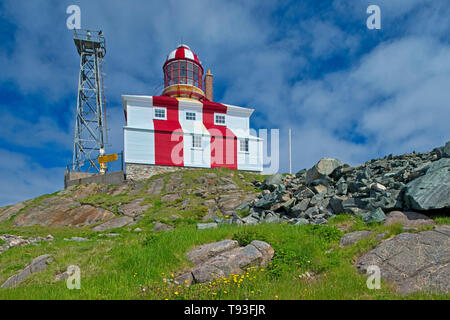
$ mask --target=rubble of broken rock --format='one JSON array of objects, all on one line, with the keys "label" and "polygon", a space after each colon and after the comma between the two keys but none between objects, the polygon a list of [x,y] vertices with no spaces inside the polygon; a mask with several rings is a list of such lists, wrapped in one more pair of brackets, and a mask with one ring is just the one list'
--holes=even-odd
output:
[{"label": "rubble of broken rock", "polygon": [[[276,174],[269,177],[263,182],[254,182],[255,187],[263,189],[256,199],[240,204],[228,220],[217,216],[212,224],[232,223],[241,224],[276,223],[283,222],[295,224],[326,224],[329,218],[342,213],[354,214],[363,218],[366,223],[384,221],[388,212],[396,210],[417,211],[425,214],[431,210],[448,213],[450,208],[450,141],[444,147],[436,148],[430,152],[405,154],[396,156],[390,155],[353,167],[331,158],[323,158],[309,170],[304,169],[293,175]],[[244,218],[239,217],[243,213],[248,213]],[[207,227],[200,224],[199,228]]]},{"label": "rubble of broken rock", "polygon": [[45,237],[46,238],[42,237],[39,236],[26,239],[22,236],[20,236],[9,234],[2,234],[4,235],[0,235],[0,240],[1,240],[6,243],[0,246],[0,254],[9,249],[19,246],[24,246],[32,244],[38,244],[39,242],[48,241],[53,241],[54,237],[50,234]]}]

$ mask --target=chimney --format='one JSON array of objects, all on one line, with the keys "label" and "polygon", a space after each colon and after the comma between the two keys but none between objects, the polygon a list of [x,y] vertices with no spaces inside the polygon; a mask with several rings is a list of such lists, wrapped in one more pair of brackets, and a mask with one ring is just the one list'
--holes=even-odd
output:
[{"label": "chimney", "polygon": [[210,70],[209,68],[205,76],[205,94],[206,98],[210,101],[213,101],[213,75]]}]

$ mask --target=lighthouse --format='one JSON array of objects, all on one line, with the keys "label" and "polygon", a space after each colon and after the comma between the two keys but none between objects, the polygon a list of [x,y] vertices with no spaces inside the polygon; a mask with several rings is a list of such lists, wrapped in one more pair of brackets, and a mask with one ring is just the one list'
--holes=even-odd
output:
[{"label": "lighthouse", "polygon": [[168,54],[162,68],[163,74],[164,88],[159,96],[135,95],[122,95],[122,99],[126,123],[124,127],[124,158],[126,178],[132,180],[145,179],[156,174],[178,170],[185,167],[200,168],[218,168],[223,167],[239,170],[262,172],[263,168],[263,142],[261,138],[250,134],[250,117],[254,109],[227,104],[213,101],[213,73],[208,69],[206,73],[198,56],[185,44],[181,44]]}]

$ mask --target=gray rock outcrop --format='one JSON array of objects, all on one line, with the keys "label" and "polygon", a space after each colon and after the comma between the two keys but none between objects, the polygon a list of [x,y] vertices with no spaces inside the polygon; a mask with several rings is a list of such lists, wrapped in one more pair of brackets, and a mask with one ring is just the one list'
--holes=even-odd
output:
[{"label": "gray rock outcrop", "polygon": [[428,210],[450,208],[450,158],[444,158],[430,164],[424,175],[410,182],[406,186],[405,198],[406,206],[414,210]]},{"label": "gray rock outcrop", "polygon": [[226,277],[231,274],[239,274],[245,271],[248,267],[255,266],[267,266],[273,257],[274,251],[272,247],[266,242],[255,240],[244,247],[239,247],[238,242],[233,240],[224,240],[222,241],[203,245],[192,250],[186,256],[192,263],[196,264],[192,271],[181,275],[174,280],[178,283],[183,283],[187,284],[196,283],[201,283],[213,280],[213,279]]},{"label": "gray rock outcrop", "polygon": [[360,272],[365,273],[370,265],[375,265],[380,268],[382,281],[387,281],[392,283],[396,286],[399,293],[404,294],[408,294],[419,291],[432,292],[441,292],[448,293],[450,288],[450,226],[439,226],[431,231],[425,231],[417,233],[402,233],[391,239],[385,241],[372,250],[360,257],[356,263],[356,267]]},{"label": "gray rock outcrop", "polygon": [[7,288],[14,287],[18,285],[32,274],[46,269],[49,264],[51,263],[52,259],[51,255],[45,254],[47,255],[42,255],[36,258],[25,268],[9,278],[2,284],[1,288]]}]

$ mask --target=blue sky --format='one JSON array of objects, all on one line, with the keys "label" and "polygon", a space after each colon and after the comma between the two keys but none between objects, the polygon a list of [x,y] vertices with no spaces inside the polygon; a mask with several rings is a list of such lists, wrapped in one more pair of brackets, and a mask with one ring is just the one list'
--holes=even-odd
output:
[{"label": "blue sky", "polygon": [[[122,130],[124,120],[121,104],[121,94],[152,94],[161,92],[163,63],[167,54],[183,40],[199,57],[206,69],[210,68],[215,76],[215,101],[255,108],[251,123],[253,128],[280,128],[280,171],[288,171],[287,128],[293,129],[293,170],[308,168],[322,157],[336,157],[352,165],[389,154],[430,150],[450,140],[450,3],[446,0],[428,0],[252,1],[139,1],[101,0],[79,1],[0,0],[0,160],[0,207],[63,188],[63,170],[72,158],[74,118],[79,60],[70,31],[66,27],[66,8],[72,4],[80,5],[82,28],[103,30],[107,43],[105,66],[109,132],[111,145],[107,152],[121,151],[123,147]],[[371,3],[381,7],[381,30],[368,30],[366,26],[366,9]]]}]

